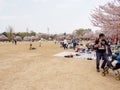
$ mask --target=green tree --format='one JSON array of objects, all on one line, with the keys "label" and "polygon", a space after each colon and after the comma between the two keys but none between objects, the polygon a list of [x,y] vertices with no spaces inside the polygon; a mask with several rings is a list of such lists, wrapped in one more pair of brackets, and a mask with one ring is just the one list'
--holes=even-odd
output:
[{"label": "green tree", "polygon": [[91,29],[87,29],[79,28],[81,29],[76,29],[73,34],[75,35],[73,36],[76,36],[78,38],[82,37],[87,33],[92,32],[92,30]]},{"label": "green tree", "polygon": [[50,35],[50,37],[52,40],[56,39],[57,35],[58,34],[52,34],[54,35]]},{"label": "green tree", "polygon": [[1,33],[7,37],[8,35],[8,33],[6,32]]},{"label": "green tree", "polygon": [[26,32],[20,32],[16,33],[16,36],[18,36],[22,37],[22,39],[26,36],[28,36],[28,33]]},{"label": "green tree", "polygon": [[36,34],[36,32],[32,31],[30,32],[30,36],[35,36]]},{"label": "green tree", "polygon": [[77,36],[80,37],[78,36],[83,36],[84,34],[84,32],[85,30],[81,28],[82,29],[79,29],[75,30]]}]

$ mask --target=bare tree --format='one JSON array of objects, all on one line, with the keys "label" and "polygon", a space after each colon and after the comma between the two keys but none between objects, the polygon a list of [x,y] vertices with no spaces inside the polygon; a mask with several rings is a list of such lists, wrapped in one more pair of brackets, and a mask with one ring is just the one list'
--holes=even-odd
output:
[{"label": "bare tree", "polygon": [[10,26],[9,25],[7,29],[8,35],[7,35],[10,41],[11,40],[14,38],[13,28]]}]

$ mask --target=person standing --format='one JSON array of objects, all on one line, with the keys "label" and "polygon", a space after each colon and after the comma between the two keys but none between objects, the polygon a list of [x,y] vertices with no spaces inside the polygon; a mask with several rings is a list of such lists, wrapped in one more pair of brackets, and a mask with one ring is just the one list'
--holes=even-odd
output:
[{"label": "person standing", "polygon": [[106,40],[105,41],[105,36],[102,32],[99,36],[99,40],[98,38],[95,42],[95,46],[94,46],[96,50],[96,66],[97,72],[100,72],[100,67],[99,69],[100,64],[100,60],[103,59],[103,62],[101,68],[104,70],[106,64],[108,60],[107,58],[108,52],[108,44]]},{"label": "person standing", "polygon": [[64,38],[63,45],[64,49],[67,49],[67,45],[68,43],[66,38]]},{"label": "person standing", "polygon": [[16,46],[17,44],[17,40],[15,38],[14,42]]},{"label": "person standing", "polygon": [[41,47],[42,41],[40,38],[39,43],[39,47]]},{"label": "person standing", "polygon": [[77,42],[76,38],[73,38],[72,40],[73,46],[74,51],[75,50],[77,43]]}]

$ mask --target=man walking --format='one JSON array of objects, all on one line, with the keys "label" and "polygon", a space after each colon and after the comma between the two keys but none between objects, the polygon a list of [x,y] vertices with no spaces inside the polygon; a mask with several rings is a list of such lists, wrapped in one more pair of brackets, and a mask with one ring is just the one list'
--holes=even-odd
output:
[{"label": "man walking", "polygon": [[73,38],[72,40],[73,46],[74,51],[75,50],[77,43],[77,42],[76,38]]},{"label": "man walking", "polygon": [[106,40],[105,41],[105,36],[102,32],[99,36],[99,39],[95,41],[96,57],[96,66],[97,72],[100,72],[100,67],[99,69],[100,64],[100,60],[103,59],[103,62],[101,68],[104,70],[106,64],[108,60],[107,58],[108,52],[108,44]]}]

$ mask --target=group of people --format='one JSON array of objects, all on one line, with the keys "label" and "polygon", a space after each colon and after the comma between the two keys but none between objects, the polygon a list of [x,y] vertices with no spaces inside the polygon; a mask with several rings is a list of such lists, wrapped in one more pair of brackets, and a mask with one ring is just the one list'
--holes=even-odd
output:
[{"label": "group of people", "polygon": [[[32,41],[31,40],[29,49],[31,50],[35,50],[37,48],[33,47]],[[39,43],[39,47],[43,46],[42,45],[42,40],[41,39],[37,42]]]},{"label": "group of people", "polygon": [[[100,35],[99,33],[99,38],[95,40],[95,42],[91,44],[87,44],[86,47],[86,49],[84,48],[83,47],[82,51],[85,52],[85,49],[87,52],[91,51],[95,51],[96,53],[96,68],[97,72],[100,72],[100,69],[105,70],[103,69],[105,69],[106,65],[107,65],[109,60],[108,61],[109,58],[107,57],[113,57],[113,51],[111,47],[112,43],[112,40],[105,37],[105,36],[102,32]],[[64,49],[71,48],[72,48],[78,52],[82,49],[80,48],[84,45],[78,44],[78,43],[77,39],[75,38],[73,38],[70,42],[72,43],[68,43],[68,41],[65,37],[64,40],[62,43],[62,45]],[[118,52],[117,56],[120,57],[120,47],[117,47],[117,51],[116,49],[117,53],[119,50],[119,54]],[[100,67],[100,60],[103,60],[103,62],[101,66],[101,69]],[[120,69],[120,65],[119,63],[119,67]],[[76,49],[77,46],[77,51]],[[118,62],[120,62],[119,60]],[[118,61],[118,58],[117,59]]]},{"label": "group of people", "polygon": [[[102,58],[103,62],[101,66],[101,70],[102,68],[104,72],[106,66],[107,67],[111,67],[112,66],[114,71],[115,68],[118,69],[120,68],[120,46],[117,47],[115,52],[113,53],[117,56],[114,58],[112,49],[111,44],[112,44],[111,40],[106,39],[104,34],[102,32],[99,36],[99,37],[95,42],[94,49],[95,47],[96,53],[96,66],[97,72],[100,72],[100,61]],[[115,60],[116,64],[117,65],[112,65]],[[109,57],[111,57],[111,60],[109,60]]]},{"label": "group of people", "polygon": [[75,51],[75,49],[77,45],[77,40],[78,39],[74,38],[69,42],[68,41],[65,37],[62,43],[61,41],[61,44],[64,49],[73,48]]}]

